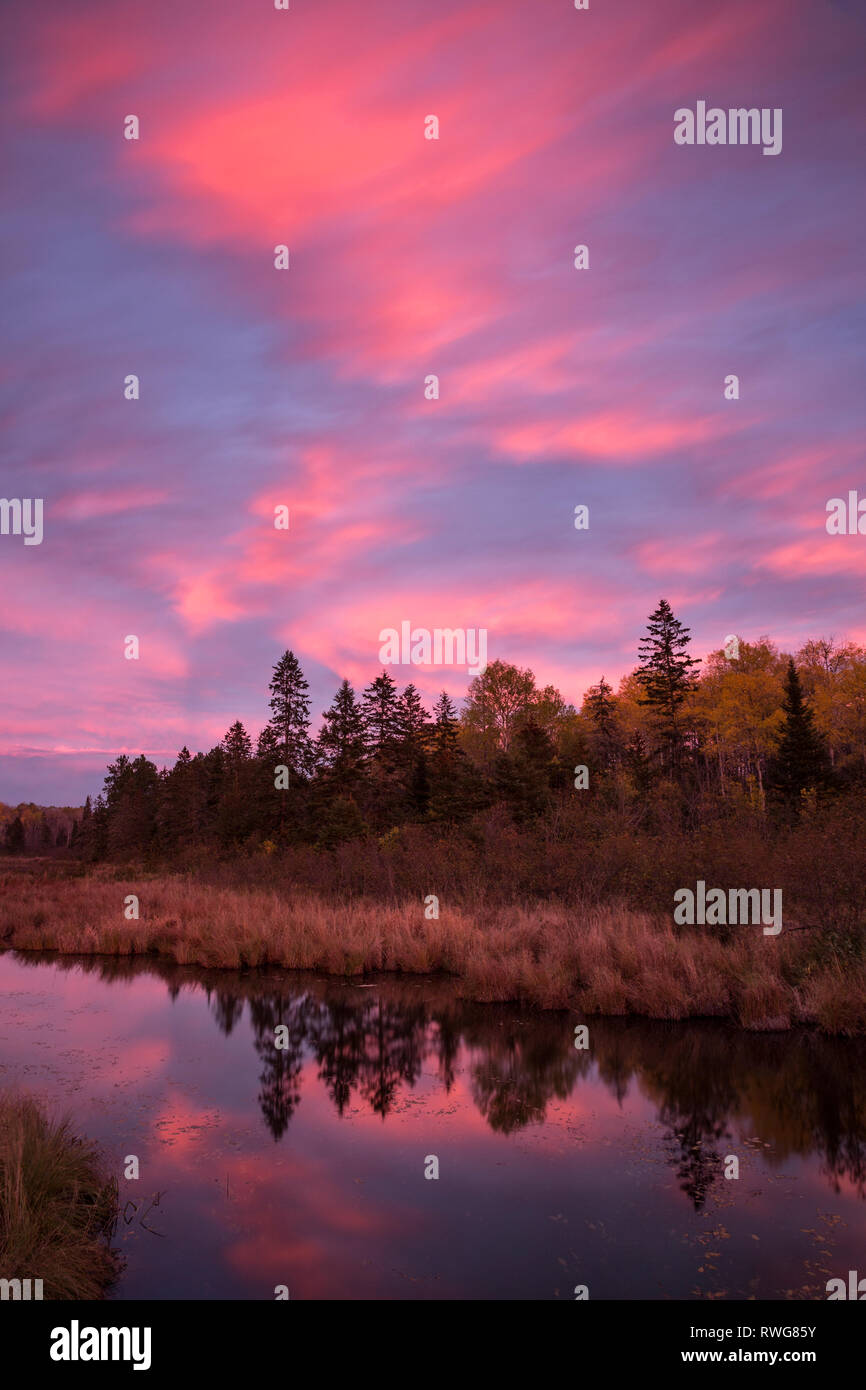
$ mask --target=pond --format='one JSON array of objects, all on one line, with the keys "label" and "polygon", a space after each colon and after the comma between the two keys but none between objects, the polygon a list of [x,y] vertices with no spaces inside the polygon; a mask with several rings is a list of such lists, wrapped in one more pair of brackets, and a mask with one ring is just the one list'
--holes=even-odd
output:
[{"label": "pond", "polygon": [[[862,1044],[803,1032],[749,1033],[712,1021],[667,1024],[631,1018],[594,1018],[464,1002],[452,980],[408,977],[346,980],[280,972],[227,972],[124,959],[7,953],[0,954],[0,1086],[21,1085],[100,1144],[119,1181],[122,1208],[115,1239],[126,1263],[114,1299],[272,1299],[281,1285],[292,1299],[574,1299],[581,1285],[592,1299],[826,1299],[826,1281],[866,1267],[866,1061]],[[574,1047],[577,1022],[588,1025],[588,1048]],[[138,1159],[139,1179],[123,1177],[132,1155]]]}]

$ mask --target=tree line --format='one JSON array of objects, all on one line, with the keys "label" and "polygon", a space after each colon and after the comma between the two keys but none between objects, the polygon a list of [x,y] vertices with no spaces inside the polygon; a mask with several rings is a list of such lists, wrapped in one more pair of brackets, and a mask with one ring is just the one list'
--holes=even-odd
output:
[{"label": "tree line", "polygon": [[[69,845],[85,861],[153,855],[179,858],[195,848],[224,853],[271,851],[286,843],[306,843],[325,849],[366,836],[386,837],[408,823],[461,825],[497,805],[517,824],[558,816],[574,797],[599,798],[627,814],[655,797],[679,804],[686,818],[744,807],[770,818],[795,819],[806,808],[866,782],[866,650],[831,638],[810,641],[794,656],[782,654],[768,637],[740,644],[733,660],[720,649],[701,664],[689,654],[690,633],[661,599],[638,646],[638,666],[613,689],[603,676],[586,692],[579,711],[552,686],[539,687],[532,672],[498,660],[471,681],[461,713],[444,691],[429,713],[412,682],[401,691],[385,669],[359,694],[343,679],[316,735],[311,732],[309,688],[296,656],[288,650],[275,665],[269,685],[269,718],[255,741],[238,719],[206,754],[182,748],[173,767],[160,769],[144,756],[121,755],[108,767],[102,791],[73,826]],[[6,832],[6,848],[14,853],[22,839],[11,823]]]}]

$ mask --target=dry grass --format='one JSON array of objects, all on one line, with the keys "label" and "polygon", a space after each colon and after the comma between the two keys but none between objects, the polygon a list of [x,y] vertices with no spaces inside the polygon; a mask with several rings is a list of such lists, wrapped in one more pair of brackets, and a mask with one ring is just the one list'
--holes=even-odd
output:
[{"label": "dry grass", "polygon": [[0,1279],[42,1279],[44,1299],[93,1299],[101,1297],[117,1273],[118,1264],[107,1243],[107,1235],[116,1215],[116,1183],[103,1177],[94,1146],[73,1136],[67,1121],[52,1122],[30,1097],[15,1095],[0,1095]]},{"label": "dry grass", "polygon": [[[677,928],[671,920],[621,906],[507,905],[460,905],[443,902],[439,920],[426,920],[421,900],[387,905],[367,899],[326,897],[299,890],[282,894],[265,889],[216,887],[179,875],[125,881],[96,874],[83,878],[17,881],[17,891],[0,900],[0,944],[20,950],[119,955],[157,954],[178,963],[232,969],[269,965],[349,976],[378,970],[423,974],[444,971],[458,978],[458,994],[479,1001],[523,1000],[544,1008],[571,1007],[587,1013],[673,1019],[713,1016],[729,1018],[750,1029],[784,1028],[804,1023],[847,1036],[866,1032],[866,966],[839,962],[831,953],[816,967],[811,932],[768,937],[757,927],[738,927],[724,940],[708,928]],[[129,893],[140,897],[141,920],[126,921],[122,904]]]}]

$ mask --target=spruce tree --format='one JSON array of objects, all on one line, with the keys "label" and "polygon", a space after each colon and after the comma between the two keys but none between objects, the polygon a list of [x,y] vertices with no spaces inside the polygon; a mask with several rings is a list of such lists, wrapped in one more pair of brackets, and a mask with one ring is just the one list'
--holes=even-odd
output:
[{"label": "spruce tree", "polygon": [[619,760],[622,748],[622,737],[617,717],[615,701],[612,688],[602,676],[598,684],[588,689],[584,698],[583,713],[591,722],[599,755],[603,764],[607,768],[614,766]]},{"label": "spruce tree", "polygon": [[229,767],[235,769],[252,757],[251,739],[242,722],[238,719],[228,730],[223,740],[223,746]]},{"label": "spruce tree", "polygon": [[360,810],[352,797],[347,795],[338,795],[326,801],[316,819],[316,843],[320,848],[331,849],[344,842],[363,837],[366,828]]},{"label": "spruce tree", "polygon": [[350,682],[344,678],[329,709],[324,712],[323,723],[317,742],[318,762],[334,777],[346,784],[354,782],[362,770],[365,752],[364,726],[363,715]]},{"label": "spruce tree", "polygon": [[398,702],[396,714],[397,734],[403,749],[410,761],[414,761],[425,746],[430,724],[429,716],[423,705],[418,690],[411,682],[405,689]]},{"label": "spruce tree", "polygon": [[226,784],[220,798],[217,820],[218,836],[223,847],[243,844],[254,831],[256,818],[255,794],[256,790],[256,766],[253,760],[251,739],[242,722],[237,719],[226,733],[222,745],[225,758]]},{"label": "spruce tree", "polygon": [[799,675],[793,660],[789,659],[785,682],[785,694],[782,707],[785,717],[779,747],[770,767],[770,785],[784,803],[794,810],[800,806],[803,793],[826,784],[829,776],[830,760],[826,745],[815,726],[813,712],[805,700]]},{"label": "spruce tree", "polygon": [[77,857],[87,860],[92,848],[93,838],[92,813],[91,799],[88,794],[85,801],[81,818],[74,820],[70,845]]},{"label": "spruce tree", "polygon": [[640,702],[652,709],[662,738],[667,745],[672,768],[676,770],[680,764],[684,742],[680,714],[683,704],[696,687],[696,677],[690,669],[699,665],[699,661],[686,655],[686,650],[691,640],[689,629],[676,619],[668,602],[662,598],[657,609],[649,616],[648,635],[639,642],[640,666],[635,674],[643,690]]},{"label": "spruce tree", "polygon": [[269,688],[271,693],[270,706],[272,712],[269,725],[274,737],[273,746],[280,763],[289,769],[290,776],[304,776],[311,769],[312,749],[309,734],[309,712],[308,683],[304,677],[297,659],[291,651],[286,651],[275,666]]},{"label": "spruce tree", "polygon": [[406,798],[409,810],[414,817],[421,818],[426,818],[430,806],[431,794],[427,755],[422,748],[417,754],[410,770],[406,792]]},{"label": "spruce tree", "polygon": [[362,714],[366,745],[369,752],[386,761],[391,758],[400,733],[399,711],[400,707],[395,682],[386,669],[364,690],[362,698]]},{"label": "spruce tree", "polygon": [[25,828],[20,812],[7,824],[5,834],[5,849],[8,854],[23,854],[25,849]]},{"label": "spruce tree", "polygon": [[458,740],[459,722],[454,704],[447,693],[443,691],[434,707],[434,718],[432,732],[433,749],[440,758],[450,759],[456,755],[458,748]]},{"label": "spruce tree", "polygon": [[261,731],[257,739],[256,752],[256,757],[264,760],[269,763],[275,761],[278,748],[278,743],[276,735],[272,727],[268,724]]}]

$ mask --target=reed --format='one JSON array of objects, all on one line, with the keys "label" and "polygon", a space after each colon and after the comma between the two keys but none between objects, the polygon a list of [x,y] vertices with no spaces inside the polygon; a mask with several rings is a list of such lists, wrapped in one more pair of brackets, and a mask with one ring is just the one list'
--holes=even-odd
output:
[{"label": "reed", "polygon": [[[210,884],[188,875],[139,876],[129,879],[101,875],[43,881],[30,879],[27,893],[4,894],[0,903],[0,944],[20,950],[131,956],[154,954],[178,963],[233,970],[269,966],[353,976],[373,971],[452,975],[458,995],[478,1001],[522,1001],[544,1008],[570,1008],[590,1014],[633,1014],[653,1018],[723,1017],[750,1029],[783,1029],[804,1023],[847,1036],[866,1034],[866,962],[844,955],[809,929],[765,937],[759,927],[713,928],[676,926],[670,916],[642,911],[623,903],[534,903],[442,902],[439,919],[427,919],[421,898],[384,902],[369,898]],[[140,898],[140,920],[125,920],[123,903],[130,893]]]},{"label": "reed", "polygon": [[67,1120],[51,1120],[31,1097],[3,1092],[0,1096],[0,1278],[42,1280],[43,1299],[86,1300],[103,1297],[119,1270],[119,1259],[108,1246],[117,1211],[117,1183],[104,1174],[95,1146],[75,1136]]}]

